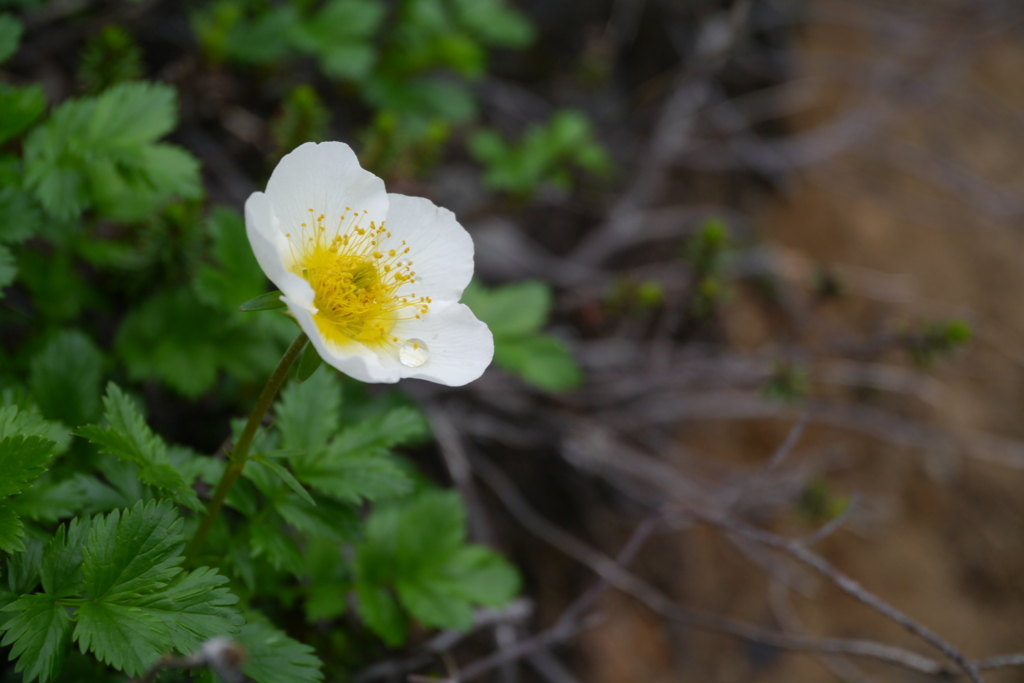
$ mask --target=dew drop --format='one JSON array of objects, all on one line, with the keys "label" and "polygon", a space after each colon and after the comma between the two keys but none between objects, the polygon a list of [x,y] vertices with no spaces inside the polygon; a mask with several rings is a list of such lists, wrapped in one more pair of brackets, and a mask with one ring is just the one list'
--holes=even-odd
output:
[{"label": "dew drop", "polygon": [[426,363],[429,358],[429,350],[426,344],[421,340],[413,338],[399,343],[399,359],[402,364],[408,367],[414,368],[419,367]]}]

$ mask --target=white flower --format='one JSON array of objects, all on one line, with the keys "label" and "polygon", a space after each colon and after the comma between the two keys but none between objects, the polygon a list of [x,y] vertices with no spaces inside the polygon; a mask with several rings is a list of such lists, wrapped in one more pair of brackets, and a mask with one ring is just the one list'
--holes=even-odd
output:
[{"label": "white flower", "polygon": [[473,273],[473,242],[451,212],[425,199],[385,193],[383,181],[362,168],[350,147],[340,142],[305,143],[280,160],[263,192],[252,193],[245,205],[247,235],[264,274],[283,292],[281,298],[326,363],[363,382],[394,382],[406,377],[423,379],[451,386],[461,386],[479,377],[493,358],[493,338],[488,328],[459,300]]}]

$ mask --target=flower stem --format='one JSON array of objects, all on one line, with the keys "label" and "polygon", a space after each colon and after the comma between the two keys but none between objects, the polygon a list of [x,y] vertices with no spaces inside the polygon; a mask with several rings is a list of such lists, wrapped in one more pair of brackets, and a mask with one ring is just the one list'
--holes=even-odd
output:
[{"label": "flower stem", "polygon": [[287,350],[262,390],[260,395],[237,442],[229,455],[229,461],[209,503],[206,513],[185,551],[187,561],[193,560],[201,550],[232,486],[244,468],[252,442],[263,418],[286,379],[290,368],[299,357],[308,340],[306,333],[300,333]]}]

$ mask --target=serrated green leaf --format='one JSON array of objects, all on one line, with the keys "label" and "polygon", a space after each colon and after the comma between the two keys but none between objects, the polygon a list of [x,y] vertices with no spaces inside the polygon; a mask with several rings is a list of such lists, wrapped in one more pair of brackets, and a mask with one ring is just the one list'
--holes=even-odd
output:
[{"label": "serrated green leaf", "polygon": [[25,540],[25,551],[9,557],[6,562],[4,570],[10,591],[18,596],[32,592],[39,583],[40,564],[43,553],[43,544],[39,539],[29,538]]},{"label": "serrated green leaf", "polygon": [[344,453],[335,457],[329,454],[313,464],[306,464],[293,460],[297,478],[315,489],[348,503],[357,504],[363,500],[380,500],[399,496],[411,490],[412,484],[408,477],[386,451],[378,450],[371,452]]},{"label": "serrated green leaf", "polygon": [[139,503],[123,513],[116,510],[105,517],[100,515],[94,520],[83,551],[83,576],[85,589],[91,601],[106,599],[113,600],[170,580],[178,573],[183,559],[180,554],[184,544],[181,535],[182,521],[168,500]]},{"label": "serrated green leaf", "polygon": [[24,146],[26,185],[50,214],[58,218],[76,218],[91,205],[120,220],[143,217],[173,195],[196,196],[200,189],[197,162],[185,150],[155,142],[172,129],[176,120],[175,94],[173,88],[160,84],[133,82],[115,85],[98,96],[68,100],[55,109],[50,118],[27,135]]},{"label": "serrated green leaf", "polygon": [[429,427],[421,412],[411,407],[400,406],[366,418],[357,424],[346,428],[331,443],[331,457],[337,457],[407,444],[430,437]]},{"label": "serrated green leaf", "polygon": [[354,507],[326,498],[320,498],[314,508],[296,497],[289,497],[275,503],[275,509],[286,522],[302,532],[318,538],[333,538],[339,540],[351,540],[358,534],[360,521]]},{"label": "serrated green leaf", "polygon": [[15,187],[1,187],[0,192],[0,243],[21,243],[30,237],[41,227],[43,220],[42,214],[27,194]]},{"label": "serrated green leaf", "polygon": [[4,62],[12,56],[16,51],[20,42],[23,30],[23,25],[14,15],[7,13],[2,13],[0,16],[0,63]]},{"label": "serrated green leaf", "polygon": [[461,548],[449,559],[438,577],[446,583],[445,592],[480,605],[496,607],[506,604],[517,595],[521,587],[521,579],[515,568],[504,558],[485,547],[477,545],[469,545]]},{"label": "serrated green leaf", "polygon": [[311,495],[293,475],[285,467],[274,461],[266,458],[261,458],[257,456],[253,460],[265,466],[275,474],[296,493],[311,506],[315,506],[316,504]]},{"label": "serrated green leaf", "polygon": [[54,445],[54,441],[38,436],[10,436],[0,440],[0,470],[4,475],[0,482],[0,498],[16,495],[26,489],[30,482],[42,474],[49,464]]},{"label": "serrated green leaf", "polygon": [[17,87],[0,84],[0,142],[4,142],[22,133],[38,120],[45,110],[46,100],[42,87],[38,84],[25,87]]},{"label": "serrated green leaf", "polygon": [[[205,264],[198,270],[194,288],[202,301],[225,310],[239,306],[239,310],[253,310],[246,308],[266,287],[266,278],[254,255],[246,234],[244,221],[238,212],[219,205],[213,209],[205,225],[212,240],[212,252],[218,265]],[[285,306],[278,298],[275,308]]]},{"label": "serrated green leaf", "polygon": [[90,600],[80,605],[75,613],[76,626],[72,635],[82,652],[90,651],[101,661],[132,676],[136,676],[144,672],[161,656],[166,645],[166,628],[160,620],[136,607],[107,600]]},{"label": "serrated green leaf", "polygon": [[243,672],[257,683],[312,683],[324,679],[321,670],[322,664],[313,652],[313,648],[295,641],[283,633],[266,624],[255,622],[244,625],[236,638],[247,650],[248,659]]},{"label": "serrated green leaf", "polygon": [[78,593],[82,576],[83,548],[91,526],[89,522],[76,518],[67,525],[61,525],[44,550],[40,570],[40,578],[45,593],[57,598]]},{"label": "serrated green leaf", "polygon": [[103,358],[98,348],[88,337],[76,330],[66,330],[51,339],[32,359],[30,364],[29,387],[34,398],[45,415],[71,426],[75,426],[95,419],[99,414],[102,366]]},{"label": "serrated green leaf", "polygon": [[[238,379],[255,379],[271,371],[281,354],[279,327],[276,331],[269,324],[257,330],[243,325],[234,317],[225,316],[225,312],[202,303],[192,290],[182,288],[161,291],[125,317],[117,334],[115,345],[133,380],[158,379],[185,396],[194,398],[208,390],[217,379],[218,370],[222,368]],[[282,318],[279,322],[287,329],[291,324]]]},{"label": "serrated green leaf", "polygon": [[37,436],[57,442],[63,430],[57,428],[55,424],[47,421],[34,410],[21,409],[16,405],[0,406],[0,440],[16,435],[29,436]]},{"label": "serrated green leaf", "polygon": [[465,544],[465,509],[456,492],[427,490],[405,500],[376,508],[366,522],[365,540],[357,545],[354,567],[361,612],[365,600],[369,616],[368,624],[390,643],[400,643],[400,634],[393,621],[389,626],[385,621],[390,598],[387,588],[393,586],[403,608],[424,625],[458,629],[468,628],[472,622],[473,605],[497,606],[508,602],[520,588],[518,575],[512,566],[487,548]]},{"label": "serrated green leaf", "polygon": [[0,503],[0,550],[9,553],[19,553],[24,551],[25,547],[22,541],[24,534],[24,525],[19,515],[14,511],[10,509],[6,503]]},{"label": "serrated green leaf", "polygon": [[282,392],[281,399],[276,406],[277,424],[282,437],[282,448],[309,454],[314,454],[322,451],[330,438],[338,429],[342,397],[340,383],[333,373],[313,374],[306,382],[289,384]]},{"label": "serrated green leaf", "polygon": [[144,483],[169,492],[178,502],[200,512],[204,508],[190,485],[169,462],[167,446],[146,424],[134,403],[117,385],[110,382],[104,400],[105,416],[108,426],[86,425],[75,430],[76,434],[98,445],[102,452],[112,455],[123,461],[134,463],[139,467],[138,478]]},{"label": "serrated green leaf", "polygon": [[23,672],[24,681],[29,682],[37,679],[42,683],[53,680],[59,675],[72,634],[72,622],[65,607],[57,603],[55,597],[44,594],[24,596],[2,609],[15,615],[3,624],[4,636],[0,646],[12,645],[10,659],[19,659],[14,671]]},{"label": "serrated green leaf", "polygon": [[202,567],[191,572],[178,574],[168,585],[155,592],[132,601],[133,605],[163,623],[171,645],[180,652],[190,652],[196,650],[205,640],[235,633],[243,622],[235,607],[239,600],[225,586],[229,580],[214,569]]},{"label": "serrated green leaf", "polygon": [[529,334],[537,331],[546,323],[551,307],[551,292],[547,285],[538,281],[527,281],[491,289],[488,289],[474,282],[464,292],[462,301],[473,310],[474,314],[490,328],[497,341],[505,337],[514,337]]},{"label": "serrated green leaf", "polygon": [[452,594],[447,584],[443,583],[436,584],[428,579],[418,577],[413,579],[399,579],[396,583],[396,590],[403,606],[415,619],[425,626],[461,630],[466,630],[472,626],[473,620],[472,606],[468,601]]},{"label": "serrated green leaf", "polygon": [[356,590],[358,600],[357,604],[361,618],[371,630],[379,636],[391,647],[397,647],[404,643],[406,636],[406,620],[399,607],[396,600],[386,588],[364,583],[357,583]]},{"label": "serrated green leaf", "polygon": [[250,545],[253,557],[264,556],[269,563],[277,570],[284,570],[300,577],[303,573],[303,558],[294,540],[289,536],[277,525],[261,523],[249,525]]}]

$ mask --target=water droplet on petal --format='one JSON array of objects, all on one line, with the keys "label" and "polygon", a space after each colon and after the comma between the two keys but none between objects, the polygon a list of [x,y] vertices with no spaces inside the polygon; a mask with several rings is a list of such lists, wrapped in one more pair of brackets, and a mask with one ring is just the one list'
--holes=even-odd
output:
[{"label": "water droplet on petal", "polygon": [[408,367],[413,368],[420,367],[428,361],[429,357],[429,350],[426,344],[421,340],[415,338],[399,342],[399,359],[402,364]]}]

